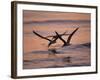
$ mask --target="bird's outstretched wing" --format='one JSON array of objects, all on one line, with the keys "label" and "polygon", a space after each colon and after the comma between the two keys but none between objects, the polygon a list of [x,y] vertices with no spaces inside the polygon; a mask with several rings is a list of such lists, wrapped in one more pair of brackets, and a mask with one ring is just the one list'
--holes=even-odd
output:
[{"label": "bird's outstretched wing", "polygon": [[33,33],[39,37],[46,40],[51,41],[51,40],[45,37],[44,37],[33,30]]},{"label": "bird's outstretched wing", "polygon": [[72,37],[79,28],[77,28],[68,36],[67,43],[67,44],[71,44],[70,43]]}]

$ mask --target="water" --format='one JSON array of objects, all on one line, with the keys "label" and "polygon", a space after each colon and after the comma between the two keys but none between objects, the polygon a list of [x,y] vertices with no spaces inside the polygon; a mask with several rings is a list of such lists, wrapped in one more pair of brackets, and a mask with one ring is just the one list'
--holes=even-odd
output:
[{"label": "water", "polygon": [[90,48],[88,46],[84,46],[84,44],[79,44],[81,45],[75,45],[67,46],[62,48],[54,49],[58,52],[54,53],[52,51],[46,50],[48,51],[44,50],[45,51],[41,50],[39,52],[39,50],[26,53],[25,55],[26,57],[24,58],[29,58],[29,60],[24,60],[24,69],[28,69],[39,68],[43,68],[58,67],[68,67],[83,66],[88,66],[92,65],[90,63]]}]

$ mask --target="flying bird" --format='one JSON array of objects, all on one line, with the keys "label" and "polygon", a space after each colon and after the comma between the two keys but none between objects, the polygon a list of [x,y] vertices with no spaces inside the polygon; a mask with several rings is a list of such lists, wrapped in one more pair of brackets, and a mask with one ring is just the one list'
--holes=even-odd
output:
[{"label": "flying bird", "polygon": [[76,28],[68,37],[67,41],[66,41],[61,37],[63,36],[60,36],[58,32],[55,31],[56,34],[63,43],[64,43],[62,47],[67,46],[71,45],[70,44],[71,39],[72,37],[79,28]]},{"label": "flying bird", "polygon": [[[39,34],[33,30],[33,33],[39,37],[41,38],[49,41],[48,46],[48,47],[52,44],[56,43],[56,41],[58,38],[58,36],[56,35],[49,36],[45,37]],[[69,35],[68,33],[67,35],[65,31],[63,34],[59,34],[59,36]],[[47,38],[49,37],[52,37],[52,39]]]}]

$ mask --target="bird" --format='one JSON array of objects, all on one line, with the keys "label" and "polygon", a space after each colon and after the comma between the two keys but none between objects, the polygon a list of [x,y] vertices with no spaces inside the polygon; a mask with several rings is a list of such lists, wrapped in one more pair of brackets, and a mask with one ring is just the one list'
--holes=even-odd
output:
[{"label": "bird", "polygon": [[76,28],[68,37],[67,41],[66,41],[61,37],[63,36],[60,36],[58,32],[55,31],[56,34],[63,43],[63,46],[62,47],[71,45],[70,44],[70,42],[72,37],[79,28]]},{"label": "bird", "polygon": [[48,37],[43,37],[43,36],[34,31],[32,32],[41,38],[49,41],[48,46],[48,47],[52,44],[56,43],[56,41],[58,37],[56,37],[52,40],[47,38]]},{"label": "bird", "polygon": [[[56,43],[56,41],[58,38],[58,36],[57,35],[49,36],[45,37],[39,34],[33,30],[33,33],[39,37],[41,38],[49,41],[48,46],[48,47],[52,44]],[[67,32],[62,33],[64,34],[59,34],[59,36],[68,35],[70,35],[65,33]],[[52,39],[47,38],[49,37],[52,37]]]}]

